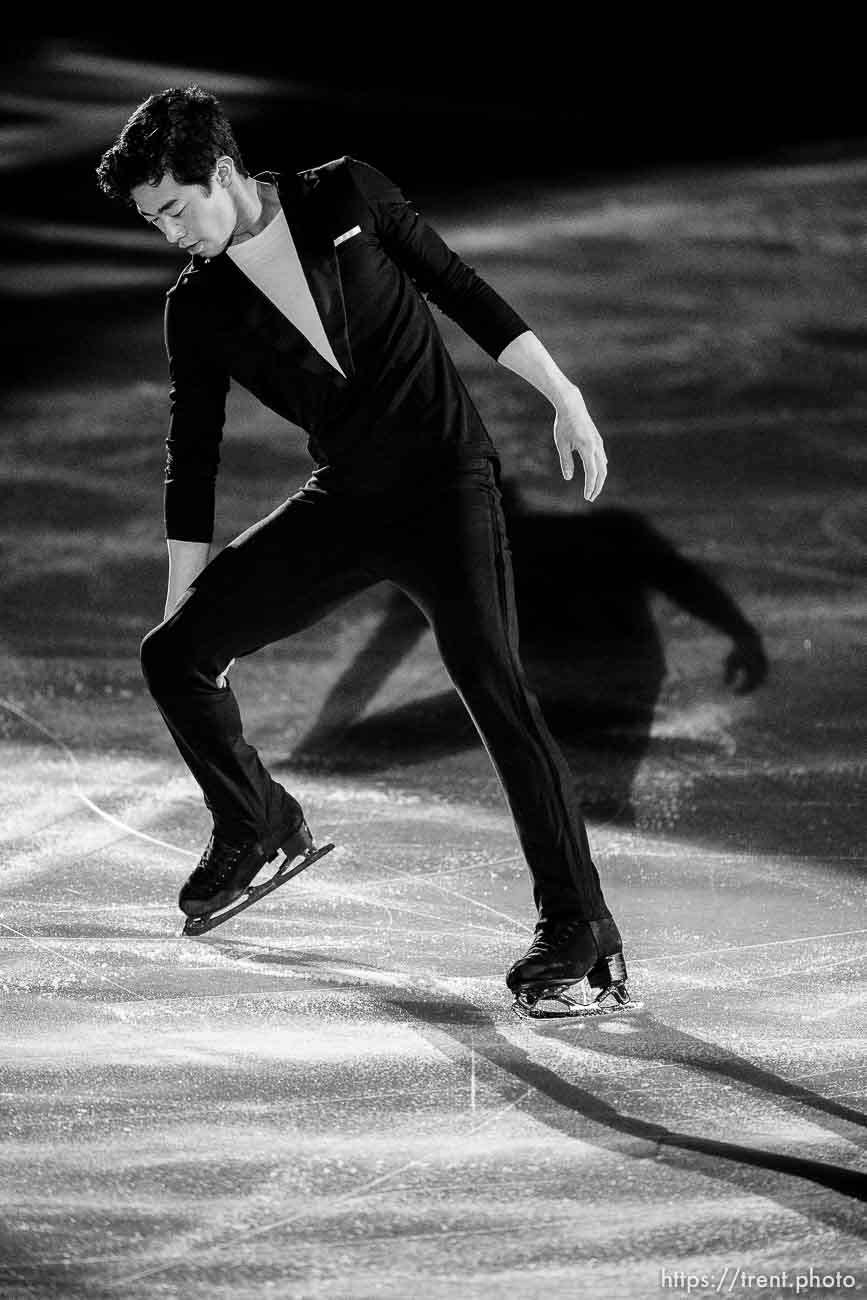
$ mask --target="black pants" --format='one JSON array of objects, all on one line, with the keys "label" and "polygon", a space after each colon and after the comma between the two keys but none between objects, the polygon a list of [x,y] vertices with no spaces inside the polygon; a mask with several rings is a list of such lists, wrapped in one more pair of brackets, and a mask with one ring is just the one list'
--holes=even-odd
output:
[{"label": "black pants", "polygon": [[215,680],[232,660],[307,627],[347,597],[385,578],[399,587],[418,605],[433,629],[443,662],[474,722],[499,777],[532,877],[535,903],[542,919],[568,915],[597,920],[608,915],[569,770],[529,689],[520,660],[510,555],[499,493],[496,463],[482,458],[432,483],[409,499],[337,497],[308,485],[220,552],[197,579],[177,610],[143,640],[142,663],[148,685],[183,757],[201,787],[219,833],[235,841],[258,836],[286,818],[296,801],[268,774],[254,748],[244,740],[238,706],[230,687]]}]

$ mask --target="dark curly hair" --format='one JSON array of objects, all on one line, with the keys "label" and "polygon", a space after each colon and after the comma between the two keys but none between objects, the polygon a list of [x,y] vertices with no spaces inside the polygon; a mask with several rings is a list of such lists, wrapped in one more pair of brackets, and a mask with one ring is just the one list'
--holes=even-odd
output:
[{"label": "dark curly hair", "polygon": [[99,188],[112,198],[131,203],[131,191],[142,183],[157,185],[168,172],[178,184],[197,185],[208,191],[218,157],[230,155],[242,177],[247,175],[232,129],[217,99],[196,85],[190,85],[182,89],[170,88],[150,96],[132,114],[116,141],[104,154],[96,170]]}]

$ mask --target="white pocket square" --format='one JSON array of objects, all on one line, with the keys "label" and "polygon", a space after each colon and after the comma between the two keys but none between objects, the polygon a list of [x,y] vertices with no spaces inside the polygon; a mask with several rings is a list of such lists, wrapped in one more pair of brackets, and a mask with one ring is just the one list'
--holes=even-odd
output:
[{"label": "white pocket square", "polygon": [[341,234],[334,239],[334,246],[336,247],[357,234],[361,233],[361,229],[360,225],[357,225]]}]

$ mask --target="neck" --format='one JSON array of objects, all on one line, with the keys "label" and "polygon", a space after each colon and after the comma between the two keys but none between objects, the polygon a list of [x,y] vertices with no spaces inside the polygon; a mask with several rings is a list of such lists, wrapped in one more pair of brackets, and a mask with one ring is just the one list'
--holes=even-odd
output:
[{"label": "neck", "polygon": [[271,221],[279,206],[279,197],[275,186],[250,177],[246,177],[238,197],[238,221],[230,243],[235,244],[243,242],[260,233]]}]

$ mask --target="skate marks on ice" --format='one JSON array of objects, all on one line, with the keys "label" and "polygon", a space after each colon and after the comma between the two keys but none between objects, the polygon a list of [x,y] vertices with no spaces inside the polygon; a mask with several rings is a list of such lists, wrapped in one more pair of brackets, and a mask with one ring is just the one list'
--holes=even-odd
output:
[{"label": "skate marks on ice", "polygon": [[58,749],[68,764],[75,796],[89,811],[124,834],[138,838],[154,846],[182,856],[193,858],[200,856],[195,852],[136,828],[104,809],[87,795],[82,788],[82,768],[79,759],[67,743],[51,729],[12,701],[0,697],[0,708],[43,736]]},{"label": "skate marks on ice", "polygon": [[[811,1090],[801,1080],[833,1074],[834,1068],[803,1073],[788,1079],[709,1039],[691,1035],[655,1015],[651,1008],[659,1003],[657,983],[668,978],[669,963],[679,960],[675,954],[634,962],[649,993],[628,1020],[602,1017],[562,1021],[516,1022],[504,1010],[508,1001],[499,994],[499,980],[484,978],[446,979],[309,955],[302,960],[327,987],[360,988],[374,1001],[379,1013],[391,1006],[425,1025],[436,1025],[462,1041],[466,1028],[489,1030],[494,1041],[518,1047],[522,1056],[530,1052],[535,1041],[547,1042],[550,1049],[568,1052],[586,1046],[595,1054],[623,1061],[647,1062],[651,1068],[676,1067],[730,1080],[745,1090],[752,1088],[814,1110],[828,1120],[842,1121],[831,1130],[852,1139],[852,1127],[867,1129],[867,1113]],[[273,944],[232,943],[226,938],[218,946],[228,961],[298,964],[298,954],[282,952]],[[816,936],[749,946],[756,950],[867,934],[861,930],[844,935]],[[719,951],[734,955],[744,950],[733,946]],[[707,988],[699,975],[693,979],[693,986]],[[642,1091],[627,1084],[624,1093]]]},{"label": "skate marks on ice", "polygon": [[[587,1251],[563,1221],[563,1205],[588,1213],[575,1188],[611,1159],[640,1167],[642,1182],[682,1197],[709,1179],[765,1205],[776,1205],[852,1235],[848,1205],[860,1192],[847,1161],[858,1112],[775,1073],[775,1064],[805,1071],[819,1049],[813,1040],[761,1043],[771,1025],[791,1012],[794,978],[814,993],[800,1008],[812,1016],[835,985],[833,963],[841,961],[840,930],[768,943],[705,947],[701,965],[683,940],[631,961],[635,986],[666,1019],[647,1015],[635,1024],[545,1028],[514,1023],[499,969],[523,942],[528,928],[507,911],[512,895],[499,893],[500,877],[521,875],[518,855],[491,856],[493,818],[479,809],[475,835],[485,851],[454,856],[442,872],[443,836],[465,838],[467,810],[434,808],[418,797],[391,808],[388,796],[347,788],[329,804],[328,832],[356,828],[341,880],[311,893],[306,906],[291,911],[291,950],[283,946],[287,919],[250,913],[249,938],[209,940],[200,962],[203,982],[179,979],[171,996],[147,996],[180,941],[160,941],[157,969],[137,971],[98,1013],[80,984],[48,997],[57,1017],[31,1038],[41,1072],[52,1049],[71,1110],[55,1096],[41,1130],[99,1137],[92,1168],[134,1184],[123,1214],[114,1206],[93,1206],[93,1231],[82,1220],[71,1166],[50,1154],[55,1184],[50,1235],[69,1214],[80,1220],[81,1243],[75,1266],[86,1278],[115,1269],[130,1281],[191,1276],[193,1254],[214,1273],[237,1268],[240,1295],[261,1243],[283,1253],[287,1227],[303,1268],[343,1222],[363,1222],[371,1242],[386,1229],[414,1251],[425,1247],[408,1202],[428,1203],[444,1178],[459,1191],[460,1211],[438,1223],[429,1240],[462,1249],[475,1238],[528,1243],[526,1210],[516,1219],[507,1170],[517,1144],[531,1143],[520,1159],[549,1159],[565,1137],[559,1207],[552,1206],[558,1250]],[[146,1196],[158,1166],[170,1187],[189,1195],[200,1177],[211,1179],[210,1152],[233,1193],[207,1196],[207,1236],[177,1214],[175,1191]],[[74,1105],[102,1092],[103,1126],[80,1128]],[[619,882],[626,836],[602,836],[599,844]],[[644,835],[643,849],[677,888],[666,846]],[[176,1124],[185,1164],[162,1162],[159,1144]],[[98,1244],[95,1223],[107,1219],[123,1244],[113,1255]],[[747,993],[733,1028],[716,1010],[724,997],[738,997]],[[491,1172],[487,1209],[470,1193],[482,1165]],[[46,1169],[46,1154],[24,1147],[16,1168]],[[208,1099],[216,1097],[237,1129],[207,1120]],[[458,981],[430,977],[455,965],[487,974]],[[480,898],[479,871],[499,863],[491,889]],[[758,1127],[733,1106],[732,1088],[758,1118]],[[632,1205],[630,1228],[646,1221],[646,1208]],[[60,1265],[62,1228],[49,1251]],[[330,1154],[338,1146],[354,1153],[335,1164]],[[675,1028],[699,1022],[705,1038]],[[58,937],[40,949],[69,949]],[[152,942],[131,934],[127,949]],[[823,1035],[833,1054],[841,1040]],[[345,882],[351,905],[339,906]],[[142,839],[141,853],[160,851]]]},{"label": "skate marks on ice", "polygon": [[[569,1081],[562,1063],[560,1070],[540,1061],[534,1045],[526,1046],[504,1034],[479,1007],[441,995],[426,1003],[419,996],[393,995],[394,1005],[412,1015],[444,1052],[443,1035],[472,1055],[477,1065],[481,1057],[502,1074],[527,1085],[524,1101],[514,1102],[543,1123],[567,1135],[604,1146],[606,1141],[587,1135],[581,1118],[654,1147],[647,1155],[701,1171],[705,1176],[749,1185],[749,1177],[737,1166],[750,1166],[805,1179],[858,1200],[867,1200],[867,1174],[831,1163],[696,1135],[629,1115],[599,1095]],[[820,1123],[852,1142],[852,1129],[867,1128],[866,1114],[827,1099],[717,1046],[677,1029],[645,1011],[627,1022],[596,1019],[570,1022],[569,1029],[580,1028],[580,1049],[630,1063],[639,1058],[653,1068],[673,1067],[729,1080],[743,1094],[756,1090],[785,1103],[816,1112]],[[772,1192],[765,1186],[762,1193],[788,1204],[783,1184],[776,1183]],[[556,1042],[564,1054],[566,1027],[558,1024]],[[837,1223],[836,1210],[823,1221]],[[867,1238],[867,1228],[862,1224],[857,1234]]]},{"label": "skate marks on ice", "polygon": [[[775,1204],[850,1234],[851,1171],[843,1170],[845,1197],[816,1202],[808,1186],[837,1190],[838,1159],[781,1158],[763,1143],[693,1136],[711,1128],[731,1132],[730,1095],[719,1098],[716,1085],[729,1078],[754,1107],[767,1094],[787,1113],[787,1129],[774,1125],[774,1144],[815,1143],[816,1123],[851,1141],[850,1110],[759,1069],[740,1055],[647,1016],[636,1025],[544,1031],[513,1024],[501,979],[433,980],[423,970],[383,969],[383,962],[357,962],[348,951],[314,952],[333,932],[305,933],[290,945],[223,938],[208,941],[212,993],[108,1007],[100,1044],[87,1035],[87,1007],[74,1033],[81,1055],[71,1061],[68,1044],[56,1057],[70,1109],[48,1117],[48,1130],[87,1093],[99,1092],[108,1059],[126,1067],[103,1093],[104,1123],[78,1132],[99,1139],[90,1160],[109,1182],[133,1180],[127,1234],[116,1210],[91,1209],[90,1218],[112,1218],[112,1240],[127,1239],[116,1254],[99,1247],[74,1197],[63,1211],[76,1217],[84,1236],[75,1269],[133,1285],[165,1276],[173,1285],[237,1278],[238,1294],[290,1246],[296,1269],[317,1269],[325,1242],[338,1240],[342,1259],[363,1248],[346,1224],[358,1224],[371,1250],[384,1233],[415,1253],[431,1242],[465,1252],[471,1240],[527,1239],[526,1208],[517,1217],[507,1171],[511,1158],[561,1161],[553,1225],[571,1260],[591,1247],[566,1230],[563,1205],[588,1217],[583,1192],[600,1158],[639,1164],[644,1185],[675,1171],[682,1196],[686,1181],[711,1178],[762,1204]],[[671,991],[671,955],[633,963],[653,1005],[672,1004],[681,1024],[694,1020],[696,975]],[[203,1177],[210,1188],[205,1233],[178,1209]],[[275,974],[284,966],[291,987],[284,995],[247,980],[262,965]],[[437,1204],[436,1232],[413,1222],[414,1206]],[[469,934],[455,918],[450,965],[462,960]],[[474,1192],[482,1167],[489,1171],[490,1190],[483,1206]],[[436,1202],[445,1178],[456,1203],[451,1214]],[[173,1159],[163,1149],[174,1127],[185,1135]],[[683,1125],[684,1094],[697,1104],[693,1125]],[[64,1161],[53,1182],[71,1187],[72,1171]],[[500,931],[502,948],[516,944],[512,923]],[[646,1223],[648,1212],[633,1205],[631,1224]],[[217,1097],[221,1119],[208,1118],[208,1099]],[[76,1021],[59,1008],[67,1040]],[[442,898],[453,882],[435,881],[435,892]],[[217,978],[219,965],[243,978]],[[38,1169],[24,1147],[20,1161]],[[397,892],[399,870],[386,873]],[[370,829],[383,835],[381,817]]]},{"label": "skate marks on ice", "polygon": [[[596,1055],[610,1055],[628,1069],[639,1056],[646,1071],[677,1067],[730,1079],[742,1094],[768,1093],[792,1111],[816,1108],[819,1123],[852,1140],[851,1125],[863,1124],[863,1117],[782,1079],[648,1015],[628,1033],[599,1026],[572,1036],[556,1035],[545,1042],[535,1035],[504,1032],[491,988],[479,989],[479,981],[431,981],[351,963],[314,960],[322,984],[335,990],[323,1023],[352,1022],[358,1015],[352,1009],[362,989],[366,1022],[418,1031],[429,1045],[428,1062],[444,1056],[465,1084],[469,1106],[455,1108],[449,1139],[433,1139],[444,1146],[443,1157],[453,1158],[456,1144],[468,1161],[489,1159],[499,1145],[503,1125],[527,1119],[585,1150],[649,1162],[722,1183],[843,1231],[855,1238],[867,1235],[859,1215],[840,1202],[813,1201],[793,1180],[807,1181],[857,1201],[865,1199],[867,1177],[832,1162],[790,1155],[759,1146],[716,1140],[630,1114],[625,1092],[640,1100],[648,1091],[640,1082],[611,1101],[603,1094],[611,1089],[582,1086]],[[243,1241],[279,1234],[288,1228],[301,1232],[318,1213],[377,1213],[373,1204],[424,1179],[431,1160],[423,1143],[420,1155],[330,1196],[326,1208],[307,1204],[291,1213],[243,1223]],[[186,1272],[188,1250],[176,1242],[176,1258],[123,1275],[119,1282],[132,1283],[169,1273],[177,1279]],[[229,1243],[217,1236],[194,1245],[210,1262],[238,1251],[238,1237]],[[323,1024],[322,1010],[310,1005],[302,1016]],[[565,1195],[581,1206],[585,1204],[584,1186]],[[455,1174],[453,1190],[460,1200],[464,1171]],[[427,1106],[417,1113],[423,1127],[431,1125]],[[221,949],[228,955],[231,945],[223,939]]]},{"label": "skate marks on ice", "polygon": [[[497,1189],[497,1166],[509,1149],[524,1161],[523,1142],[573,1166],[569,1179],[557,1189],[557,1219],[562,1220],[565,1202],[588,1216],[586,1177],[598,1157],[640,1162],[645,1182],[655,1179],[647,1165],[725,1184],[739,1193],[811,1218],[858,1238],[865,1231],[859,1217],[846,1208],[849,1199],[864,1199],[865,1178],[833,1162],[787,1155],[761,1145],[718,1140],[634,1114],[695,1070],[732,1081],[740,1093],[761,1104],[767,1092],[793,1116],[807,1109],[820,1124],[852,1141],[852,1125],[864,1120],[852,1112],[648,1014],[627,1032],[623,1023],[548,1036],[511,1030],[492,980],[431,980],[325,957],[305,959],[322,996],[271,1000],[270,1007],[236,1004],[238,1020],[221,1034],[213,1032],[213,1013],[196,1015],[189,1043],[190,1083],[200,1093],[199,1075],[208,1067],[199,1048],[225,1041],[226,1060],[217,1055],[224,1106],[251,1105],[269,1128],[279,1112],[289,1134],[273,1136],[272,1162],[290,1141],[307,1195],[284,1167],[270,1166],[257,1124],[239,1144],[252,1164],[262,1159],[266,1194],[245,1196],[228,1235],[218,1222],[210,1233],[172,1227],[158,1263],[125,1270],[116,1282],[133,1284],[168,1274],[177,1285],[195,1267],[212,1279],[216,1268],[246,1269],[260,1252],[263,1237],[292,1241],[302,1253],[316,1227],[348,1244],[339,1224],[363,1221],[375,1241],[383,1216],[399,1216],[394,1198],[429,1196],[445,1176],[462,1222],[438,1224],[438,1249],[455,1237],[517,1230],[500,1198],[514,1196],[509,1183]],[[262,1052],[262,1030],[267,1023],[272,1064],[303,1066],[307,1049],[329,1065],[338,1092],[274,1094],[265,1110],[252,1073],[226,1072],[231,1053]],[[324,1149],[307,1169],[316,1127],[324,1122],[340,1141],[346,1168],[328,1173]],[[490,1210],[466,1201],[468,1187],[490,1163]],[[360,1137],[352,1112],[372,1101],[380,1107]],[[377,1057],[388,1066],[388,1093],[368,1070]],[[838,1192],[847,1201],[812,1198],[804,1183]],[[543,1184],[530,1175],[520,1195],[543,1194]],[[207,1137],[200,1119],[191,1121],[189,1141]],[[538,1136],[543,1131],[570,1142],[555,1149]],[[127,1008],[129,1033],[141,1032],[135,1008]],[[600,1056],[618,1064],[617,1075],[597,1069]],[[215,941],[229,961],[234,945],[225,939]],[[352,1064],[362,1038],[367,1062]],[[251,945],[237,945],[242,961],[251,957]],[[490,1216],[506,1213],[506,1221],[493,1229]],[[270,962],[280,959],[278,950],[264,944]],[[630,1076],[633,1086],[618,1087],[616,1077]],[[570,1233],[570,1257],[582,1248]],[[284,1197],[292,1212],[273,1212]],[[428,1050],[411,1044],[419,1034]],[[106,1254],[104,1264],[123,1262]]]}]

